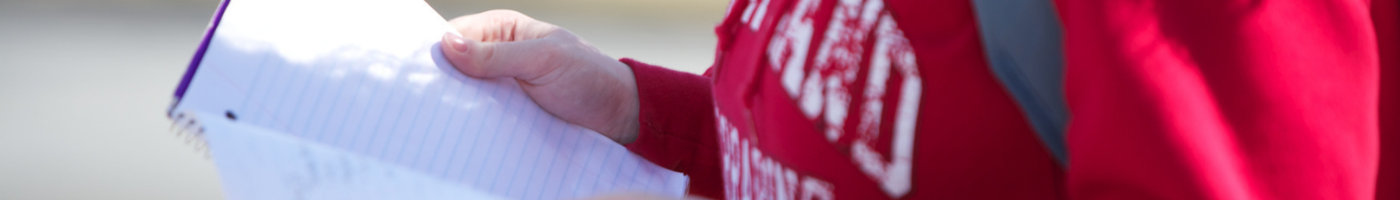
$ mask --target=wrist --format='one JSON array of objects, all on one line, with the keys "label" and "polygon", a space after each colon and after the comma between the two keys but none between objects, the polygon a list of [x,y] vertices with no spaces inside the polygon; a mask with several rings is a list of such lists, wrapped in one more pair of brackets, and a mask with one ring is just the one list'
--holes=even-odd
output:
[{"label": "wrist", "polygon": [[616,119],[614,129],[611,131],[610,138],[619,143],[624,145],[632,143],[638,138],[640,126],[639,116],[640,110],[640,103],[636,83],[635,76],[630,66],[616,59],[608,58],[609,63],[616,67],[611,67],[613,70],[622,87],[619,89],[623,98],[618,101],[622,104],[618,106],[620,115]]},{"label": "wrist", "polygon": [[613,139],[620,144],[625,145],[635,142],[638,137],[639,133],[640,123],[637,119],[636,115],[631,115],[633,116],[626,118],[621,126],[618,126],[622,128],[617,134],[618,138]]}]

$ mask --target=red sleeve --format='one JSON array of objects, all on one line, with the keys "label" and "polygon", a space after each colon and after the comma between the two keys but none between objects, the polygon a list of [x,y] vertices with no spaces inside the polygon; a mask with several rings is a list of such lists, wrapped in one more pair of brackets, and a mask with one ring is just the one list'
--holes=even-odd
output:
[{"label": "red sleeve", "polygon": [[1253,1],[1235,0],[1153,0],[1131,1],[1101,0],[1056,0],[1065,29],[1066,94],[1072,117],[1067,138],[1070,154],[1068,181],[1070,198],[1078,199],[1370,199],[1374,194],[1378,161],[1378,56],[1368,0],[1316,0]]},{"label": "red sleeve", "polygon": [[715,124],[715,109],[713,104],[710,78],[671,70],[625,58],[620,60],[632,68],[635,77],[640,105],[640,131],[637,140],[627,145],[630,150],[663,167],[684,173],[690,177],[689,193],[716,199],[723,197]]},{"label": "red sleeve", "polygon": [[1372,15],[1375,26],[1380,58],[1381,71],[1380,100],[1379,107],[1380,111],[1381,151],[1380,166],[1377,184],[1376,200],[1400,200],[1400,1],[1394,0],[1373,0],[1372,5]]}]

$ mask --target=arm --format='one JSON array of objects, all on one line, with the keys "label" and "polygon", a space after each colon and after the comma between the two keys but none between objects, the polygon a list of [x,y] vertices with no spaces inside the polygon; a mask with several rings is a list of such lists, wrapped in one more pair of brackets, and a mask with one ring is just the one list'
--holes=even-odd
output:
[{"label": "arm", "polygon": [[679,72],[629,59],[622,59],[623,63],[629,65],[636,76],[637,90],[639,94],[640,110],[638,117],[640,124],[639,135],[636,141],[627,145],[630,150],[663,167],[687,174],[691,179],[689,193],[717,199],[723,195],[714,117],[715,117],[709,78],[683,72]]},{"label": "arm", "polygon": [[1067,138],[1070,152],[1068,190],[1073,199],[1369,199],[1374,193],[1378,149],[1377,98],[1378,75],[1376,44],[1365,1],[1270,1],[1266,2],[1157,0],[1137,1],[1057,0],[1058,7],[1065,26],[1066,92],[1072,118]]}]

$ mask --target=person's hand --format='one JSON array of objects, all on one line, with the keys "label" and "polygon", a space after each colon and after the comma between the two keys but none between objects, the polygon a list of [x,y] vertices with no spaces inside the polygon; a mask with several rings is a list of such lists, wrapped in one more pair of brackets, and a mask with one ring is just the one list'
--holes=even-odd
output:
[{"label": "person's hand", "polygon": [[442,51],[448,60],[460,71],[469,76],[484,78],[503,77],[513,77],[529,96],[545,110],[567,121],[596,131],[622,144],[635,141],[639,125],[637,119],[639,107],[635,79],[630,68],[619,61],[602,53],[580,38],[566,30],[511,10],[493,10],[481,13],[459,17],[449,22],[463,35],[446,34],[443,39]]}]

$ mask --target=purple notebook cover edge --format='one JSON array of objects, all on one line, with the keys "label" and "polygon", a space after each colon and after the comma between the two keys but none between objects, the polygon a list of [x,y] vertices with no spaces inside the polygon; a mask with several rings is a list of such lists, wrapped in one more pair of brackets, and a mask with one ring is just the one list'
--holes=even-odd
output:
[{"label": "purple notebook cover edge", "polygon": [[174,94],[175,100],[171,107],[173,109],[174,105],[178,104],[180,100],[184,95],[190,84],[203,58],[215,32],[228,5],[231,0],[222,0],[220,5],[216,11],[209,24],[203,37],[203,40],[195,53]]}]

